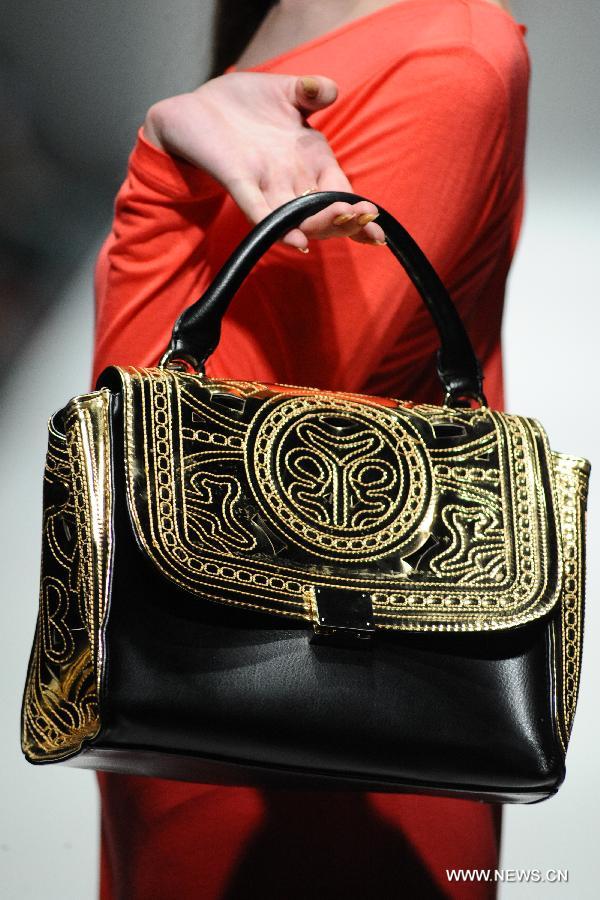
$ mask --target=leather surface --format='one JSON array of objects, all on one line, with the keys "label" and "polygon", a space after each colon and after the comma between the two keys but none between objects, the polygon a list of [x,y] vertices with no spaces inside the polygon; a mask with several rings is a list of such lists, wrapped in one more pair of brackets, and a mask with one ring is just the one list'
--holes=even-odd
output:
[{"label": "leather surface", "polygon": [[199,783],[287,790],[361,791],[421,794],[503,803],[507,802],[534,803],[546,799],[556,793],[558,786],[533,789],[503,791],[499,789],[490,789],[483,793],[481,789],[473,789],[437,784],[433,787],[419,782],[388,780],[369,781],[364,779],[287,767],[262,766],[237,760],[221,760],[183,754],[132,748],[85,746],[80,754],[65,760],[64,764],[72,767]]},{"label": "leather surface", "polygon": [[[181,357],[188,360],[195,367],[201,367],[219,343],[222,319],[234,295],[249,272],[273,243],[309,216],[339,200],[351,202],[367,199],[355,194],[331,191],[315,193],[289,201],[256,226],[231,256],[202,297],[182,313],[174,327],[171,342],[163,360]],[[455,400],[463,396],[483,398],[481,369],[465,329],[446,289],[424,254],[406,230],[387,211],[377,204],[379,211],[378,221],[385,233],[388,247],[401,264],[417,289],[431,315],[440,337],[441,345],[438,357],[438,374],[447,395]]]},{"label": "leather surface", "polygon": [[[100,699],[102,730],[92,746],[99,749],[138,748],[156,753],[164,750],[225,763],[232,761],[293,770],[314,769],[318,775],[350,778],[357,785],[411,784],[411,789],[469,791],[483,798],[497,793],[515,800],[553,792],[564,778],[564,760],[553,729],[549,618],[503,633],[463,634],[396,634],[379,636],[369,650],[310,645],[309,630],[301,624],[281,628],[281,620],[264,614],[224,608],[186,594],[159,576],[135,542],[124,499],[123,462],[116,451],[114,578],[104,641],[105,667]],[[122,447],[118,413],[115,419],[115,448]],[[181,777],[181,762],[174,761],[171,777]],[[137,771],[145,771],[141,755]],[[240,769],[240,784],[247,778]]]}]

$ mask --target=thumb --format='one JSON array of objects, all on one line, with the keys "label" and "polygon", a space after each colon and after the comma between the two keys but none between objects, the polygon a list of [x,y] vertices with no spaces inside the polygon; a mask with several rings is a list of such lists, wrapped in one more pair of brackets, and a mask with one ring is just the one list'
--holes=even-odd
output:
[{"label": "thumb", "polygon": [[337,84],[331,79],[324,76],[301,76],[296,79],[295,86],[295,98],[294,105],[306,115],[329,106],[336,100],[338,92]]}]

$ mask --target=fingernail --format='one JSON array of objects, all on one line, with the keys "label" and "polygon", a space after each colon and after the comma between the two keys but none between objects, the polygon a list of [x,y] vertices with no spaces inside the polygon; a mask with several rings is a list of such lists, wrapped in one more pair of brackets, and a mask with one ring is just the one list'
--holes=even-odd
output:
[{"label": "fingernail", "polygon": [[308,254],[309,252],[309,248],[305,248],[297,247],[295,248],[300,252],[304,254]]},{"label": "fingernail", "polygon": [[387,244],[386,240],[382,241],[376,240],[372,242],[374,245],[381,246],[386,246]]},{"label": "fingernail", "polygon": [[308,98],[314,99],[318,95],[319,91],[319,84],[314,78],[310,77],[302,77],[301,82],[304,92]]},{"label": "fingernail", "polygon": [[348,213],[344,214],[341,214],[337,216],[332,220],[332,224],[337,226],[345,223],[351,220],[355,217],[355,213]]},{"label": "fingernail", "polygon": [[361,215],[357,218],[357,222],[360,226],[364,226],[378,217],[379,213],[373,214],[368,214],[366,213]]}]

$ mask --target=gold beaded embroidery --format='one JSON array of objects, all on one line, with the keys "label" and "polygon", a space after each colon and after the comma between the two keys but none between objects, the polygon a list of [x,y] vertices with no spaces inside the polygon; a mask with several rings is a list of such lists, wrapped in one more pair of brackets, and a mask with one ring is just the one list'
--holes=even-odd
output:
[{"label": "gold beaded embroidery", "polygon": [[559,671],[556,678],[558,691],[557,717],[561,742],[566,749],[570,735],[577,702],[581,665],[585,584],[584,579],[584,563],[581,536],[584,527],[589,475],[589,464],[582,460],[555,452],[553,459],[556,477],[558,501],[561,509],[561,527],[564,556],[561,599],[561,615],[557,638]]},{"label": "gold beaded embroidery", "polygon": [[98,695],[102,658],[99,635],[106,599],[110,552],[111,493],[108,436],[108,393],[103,391],[75,399],[66,412],[66,436],[49,423],[49,441],[44,480],[44,515],[39,617],[24,693],[22,717],[22,746],[24,752],[31,761],[61,759],[78,751],[84,740],[94,737],[99,730]]},{"label": "gold beaded embroidery", "polygon": [[[188,591],[227,603],[311,619],[310,589],[320,585],[368,591],[373,595],[375,620],[379,628],[414,630],[477,630],[509,627],[539,617],[556,603],[561,556],[553,481],[548,473],[550,453],[543,430],[533,421],[486,410],[459,410],[298,389],[270,388],[259,383],[216,382],[165,370],[135,370],[120,370],[124,382],[129,503],[138,538],[161,571]],[[146,491],[136,491],[132,473],[146,472]],[[443,439],[449,428],[461,437],[454,442]]]}]

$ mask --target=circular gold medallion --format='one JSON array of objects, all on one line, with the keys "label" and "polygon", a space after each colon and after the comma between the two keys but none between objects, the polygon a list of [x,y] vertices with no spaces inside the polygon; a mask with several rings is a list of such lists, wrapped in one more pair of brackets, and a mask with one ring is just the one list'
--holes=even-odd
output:
[{"label": "circular gold medallion", "polygon": [[432,493],[431,469],[424,445],[414,426],[395,410],[316,394],[312,396],[274,398],[263,405],[251,423],[245,447],[245,463],[248,480],[262,512],[270,523],[289,541],[314,556],[337,562],[360,562],[385,557],[409,547],[430,509]]}]

